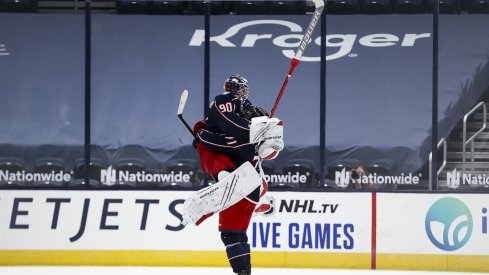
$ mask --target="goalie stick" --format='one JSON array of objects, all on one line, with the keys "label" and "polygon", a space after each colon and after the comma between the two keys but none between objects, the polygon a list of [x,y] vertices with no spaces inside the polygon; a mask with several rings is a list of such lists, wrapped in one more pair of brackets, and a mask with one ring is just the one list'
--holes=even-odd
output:
[{"label": "goalie stick", "polygon": [[183,112],[187,99],[188,95],[188,91],[186,90],[184,90],[181,95],[181,96],[178,109],[177,111],[177,115],[178,117],[189,131],[193,136],[194,138],[198,140],[197,136],[195,134],[183,117]]},{"label": "goalie stick", "polygon": [[281,88],[274,105],[270,113],[270,118],[273,116],[279,103],[289,79],[292,75],[295,68],[298,65],[308,43],[310,42],[311,36],[320,18],[324,8],[324,0],[312,0],[315,5],[315,10],[308,26],[296,52],[291,62],[290,68]]}]

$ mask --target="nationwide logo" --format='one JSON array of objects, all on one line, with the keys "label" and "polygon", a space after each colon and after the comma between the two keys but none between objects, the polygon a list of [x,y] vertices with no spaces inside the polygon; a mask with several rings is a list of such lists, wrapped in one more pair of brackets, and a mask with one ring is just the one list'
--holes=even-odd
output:
[{"label": "nationwide logo", "polygon": [[3,170],[0,170],[0,182],[6,182],[9,184],[16,182],[42,182],[46,183],[55,182],[71,182],[71,174],[61,171],[57,172],[53,171],[49,173],[36,173],[26,172],[25,170],[14,172],[7,171]]},{"label": "nationwide logo", "polygon": [[425,229],[428,237],[433,244],[440,249],[446,251],[453,251],[461,248],[469,241],[473,228],[473,221],[471,213],[467,206],[460,200],[455,198],[447,197],[437,201],[431,206],[426,215],[425,222]]},{"label": "nationwide logo", "polygon": [[306,172],[306,174],[301,174],[297,172],[293,174],[290,172],[286,173],[288,174],[265,174],[264,178],[267,183],[294,183],[305,184],[310,176],[310,172]]},{"label": "nationwide logo", "polygon": [[[282,20],[253,20],[236,24],[230,27],[222,34],[210,37],[210,41],[222,47],[233,47],[252,48],[258,43],[272,43],[278,47],[283,48],[282,54],[291,59],[294,57],[296,48],[299,47],[303,34],[303,30],[301,26],[293,22]],[[406,33],[399,36],[393,34],[383,33],[375,33],[360,37],[356,34],[332,34],[326,35],[326,43],[327,51],[326,60],[333,60],[348,56],[353,57],[357,55],[351,51],[357,45],[369,48],[389,47],[393,46],[408,47],[414,47],[419,39],[431,38],[431,33]],[[261,25],[276,25],[283,26],[289,33],[278,35],[270,33],[260,33],[246,32],[248,28],[256,27]],[[196,29],[190,40],[189,46],[200,47],[205,43],[205,30]],[[301,61],[312,62],[319,62],[321,57],[302,56]],[[309,41],[319,46],[321,40],[319,36]]]},{"label": "nationwide logo", "polygon": [[460,173],[455,170],[457,169],[455,169],[451,172],[447,172],[447,186],[454,188],[458,187],[460,184]]},{"label": "nationwide logo", "polygon": [[192,171],[188,173],[183,173],[181,170],[177,173],[173,172],[169,173],[146,173],[145,171],[133,173],[129,171],[120,170],[118,171],[110,166],[106,169],[102,169],[100,175],[102,184],[109,185],[113,185],[116,183],[136,183],[138,182],[155,183],[171,182],[175,183],[190,182],[194,173]]},{"label": "nationwide logo", "polygon": [[470,173],[460,173],[455,168],[452,172],[447,172],[447,186],[451,188],[458,188],[461,184],[466,185],[489,185],[489,175],[483,174],[473,175]]},{"label": "nationwide logo", "polygon": [[6,46],[5,44],[0,44],[0,56],[7,56],[11,54],[7,51]]},{"label": "nationwide logo", "polygon": [[368,183],[377,184],[418,184],[420,179],[421,175],[416,176],[411,173],[407,174],[401,173],[401,175],[393,176],[382,175],[378,175],[375,173],[367,175],[360,176],[356,179],[352,178],[351,172],[346,170],[344,167],[341,171],[335,171],[335,184],[340,187],[346,188],[350,184],[360,183],[361,184],[370,184]]}]

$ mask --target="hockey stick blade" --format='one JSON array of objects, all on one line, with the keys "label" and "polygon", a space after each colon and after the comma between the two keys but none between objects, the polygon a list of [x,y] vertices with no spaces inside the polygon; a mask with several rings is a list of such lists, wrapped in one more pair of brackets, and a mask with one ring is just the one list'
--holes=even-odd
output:
[{"label": "hockey stick blade", "polygon": [[274,117],[273,116],[280,101],[283,93],[288,83],[288,79],[292,76],[294,70],[299,63],[306,48],[311,39],[311,36],[316,26],[319,21],[324,8],[324,0],[313,0],[315,6],[315,10],[312,17],[310,22],[304,34],[297,50],[293,58],[292,58],[290,67],[287,75],[282,85],[281,89],[279,93],[272,109],[270,113],[270,117]]},{"label": "hockey stick blade", "polygon": [[183,112],[187,99],[188,95],[188,91],[186,90],[184,90],[181,95],[181,96],[177,112],[177,115],[181,115]]},{"label": "hockey stick blade", "polygon": [[187,129],[192,135],[194,138],[198,140],[197,136],[195,134],[183,117],[183,112],[187,99],[188,95],[188,91],[186,90],[184,90],[181,95],[181,96],[178,109],[177,111],[177,115],[178,117]]}]

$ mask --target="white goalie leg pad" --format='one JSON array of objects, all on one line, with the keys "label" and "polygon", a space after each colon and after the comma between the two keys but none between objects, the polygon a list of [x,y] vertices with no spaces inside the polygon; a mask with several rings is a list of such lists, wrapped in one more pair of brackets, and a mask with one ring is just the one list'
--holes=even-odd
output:
[{"label": "white goalie leg pad", "polygon": [[250,128],[250,143],[256,143],[264,141],[268,137],[275,135],[283,136],[283,122],[276,118],[270,118],[266,116],[262,116],[253,118],[252,117]]},{"label": "white goalie leg pad", "polygon": [[254,190],[261,185],[262,181],[261,177],[250,162],[246,162],[234,171],[216,183],[200,190],[194,193],[185,200],[183,207],[183,219],[182,224],[195,223],[203,216],[210,213],[216,213],[224,210],[244,198]]}]

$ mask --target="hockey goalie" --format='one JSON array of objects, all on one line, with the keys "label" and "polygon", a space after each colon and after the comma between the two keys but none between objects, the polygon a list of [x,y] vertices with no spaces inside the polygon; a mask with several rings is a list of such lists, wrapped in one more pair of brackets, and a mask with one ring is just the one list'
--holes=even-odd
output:
[{"label": "hockey goalie", "polygon": [[200,163],[205,174],[213,179],[216,183],[194,193],[185,201],[183,209],[183,225],[194,224],[198,225],[217,212],[219,216],[219,230],[233,271],[239,274],[247,274],[251,273],[250,256],[250,248],[246,232],[254,212],[264,212],[268,213],[273,210],[270,204],[263,201],[268,186],[263,177],[261,162],[276,158],[284,146],[283,137],[283,122],[276,118],[269,118],[269,114],[264,109],[255,106],[248,100],[249,90],[248,80],[237,74],[233,74],[225,80],[223,93],[215,97],[207,112],[208,116],[205,120],[197,122],[193,128],[196,138],[194,143],[200,156]]}]

